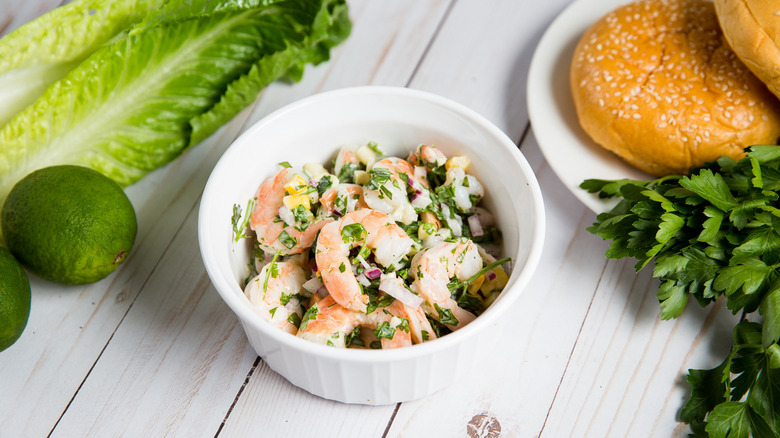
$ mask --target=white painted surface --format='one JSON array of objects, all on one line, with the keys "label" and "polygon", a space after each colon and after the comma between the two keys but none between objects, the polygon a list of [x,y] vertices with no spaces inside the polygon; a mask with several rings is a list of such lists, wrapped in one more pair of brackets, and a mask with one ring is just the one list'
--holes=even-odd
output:
[{"label": "white painted surface", "polygon": [[[211,138],[127,190],[139,218],[139,236],[130,259],[112,276],[91,286],[64,288],[33,279],[33,307],[28,327],[18,343],[0,354],[0,436],[232,436],[437,437],[467,436],[481,417],[504,437],[632,436],[684,436],[688,429],[676,419],[689,390],[683,381],[687,368],[715,367],[728,347],[733,318],[723,307],[700,309],[693,303],[679,321],[659,321],[654,283],[647,273],[635,274],[631,261],[606,261],[606,243],[584,230],[596,216],[573,196],[546,163],[528,125],[525,84],[532,54],[546,27],[569,2],[565,0],[395,0],[391,2],[356,0],[349,2],[355,27],[349,41],[334,50],[331,61],[308,71],[300,84],[273,84],[247,109]],[[318,398],[289,384],[256,358],[236,319],[210,285],[199,255],[195,231],[199,197],[211,170],[222,151],[253,122],[285,104],[323,90],[366,84],[406,86],[434,92],[469,106],[491,120],[517,142],[534,169],[542,187],[547,213],[547,235],[542,261],[527,291],[517,304],[493,355],[477,358],[475,375],[422,400],[384,407],[346,405]],[[59,4],[47,0],[0,0],[0,30],[5,33]]]}]

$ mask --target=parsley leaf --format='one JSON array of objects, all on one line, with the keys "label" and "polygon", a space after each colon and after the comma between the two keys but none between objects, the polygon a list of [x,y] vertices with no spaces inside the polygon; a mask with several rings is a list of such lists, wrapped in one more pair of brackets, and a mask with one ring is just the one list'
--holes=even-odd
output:
[{"label": "parsley leaf", "polygon": [[346,243],[353,242],[359,242],[365,240],[366,236],[366,229],[359,223],[353,223],[344,226],[341,231],[342,240]]}]

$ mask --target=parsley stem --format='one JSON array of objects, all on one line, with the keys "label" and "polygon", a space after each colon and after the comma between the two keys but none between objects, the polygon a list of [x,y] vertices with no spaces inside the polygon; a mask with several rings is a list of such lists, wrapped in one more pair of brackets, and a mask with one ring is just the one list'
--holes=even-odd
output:
[{"label": "parsley stem", "polygon": [[273,276],[275,278],[277,277],[273,273],[274,269],[276,269],[276,262],[278,258],[281,254],[281,249],[274,254],[274,255],[267,267],[266,275],[264,280],[263,289],[263,296],[261,299],[265,299],[265,294],[267,291],[267,286],[269,277]]},{"label": "parsley stem", "polygon": [[494,262],[486,266],[464,282],[467,286],[468,285],[475,280],[485,273],[502,264],[511,261],[511,257],[505,257]]}]

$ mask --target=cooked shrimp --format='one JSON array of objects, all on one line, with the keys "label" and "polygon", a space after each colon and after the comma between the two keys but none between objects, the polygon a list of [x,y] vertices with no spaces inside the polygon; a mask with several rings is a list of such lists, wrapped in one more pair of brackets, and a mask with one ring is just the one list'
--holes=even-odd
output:
[{"label": "cooked shrimp", "polygon": [[359,326],[364,326],[375,330],[374,334],[379,338],[383,349],[396,348],[412,345],[409,321],[405,307],[400,301],[395,301],[385,308],[378,309],[370,315],[345,308],[337,303],[332,296],[327,296],[312,306],[306,314],[297,335],[306,340],[337,347],[346,347],[347,340],[351,333]]},{"label": "cooked shrimp", "polygon": [[[370,177],[364,192],[365,201],[370,208],[390,215],[394,220],[409,224],[418,218],[415,208],[425,208],[431,201],[427,181],[422,181],[415,176],[414,168],[407,161],[393,157],[388,157],[376,162],[368,172]],[[414,192],[414,203],[410,202],[407,187]]]},{"label": "cooked shrimp", "polygon": [[291,262],[280,262],[265,265],[260,273],[247,284],[244,292],[252,305],[255,312],[262,318],[269,321],[275,326],[289,333],[297,333],[303,312],[302,302],[307,299],[309,294],[302,286],[306,281],[304,270],[299,266]]},{"label": "cooked shrimp", "polygon": [[307,311],[297,335],[305,340],[337,347],[345,347],[347,336],[357,327],[368,323],[368,318],[366,314],[343,307],[334,300],[332,296],[327,296],[314,304]]},{"label": "cooked shrimp", "polygon": [[429,169],[439,167],[445,164],[448,158],[437,148],[431,145],[422,144],[418,146],[416,150],[409,155],[408,160],[410,163],[416,166],[423,166]]},{"label": "cooked shrimp", "polygon": [[452,297],[447,285],[452,277],[456,277],[461,281],[465,281],[482,268],[482,261],[476,245],[469,240],[463,240],[456,242],[443,242],[415,255],[411,263],[410,272],[414,280],[411,289],[425,299],[422,305],[426,313],[453,330],[459,329],[475,319],[475,315],[468,311],[459,307]]},{"label": "cooked shrimp", "polygon": [[341,184],[336,187],[331,188],[324,192],[320,199],[321,207],[320,216],[335,216],[339,217],[349,212],[359,209],[368,208],[363,195],[363,186],[355,184]]},{"label": "cooked shrimp", "polygon": [[412,339],[410,331],[410,319],[409,314],[411,310],[400,301],[396,300],[386,307],[377,309],[367,316],[372,326],[370,327],[375,329],[374,335],[380,339],[383,349],[396,348],[412,345]]},{"label": "cooked shrimp", "polygon": [[446,172],[446,179],[443,185],[452,187],[453,195],[453,200],[460,211],[465,212],[470,211],[474,206],[474,202],[484,197],[484,189],[480,182],[472,175],[466,174],[464,168],[457,166],[452,166]]},{"label": "cooked shrimp", "polygon": [[303,229],[304,227],[290,225],[278,219],[280,211],[284,206],[284,199],[286,195],[285,185],[295,178],[295,171],[289,168],[283,168],[275,176],[264,181],[257,191],[255,205],[251,215],[251,228],[256,232],[258,243],[266,252],[273,253],[279,251],[285,255],[299,253],[310,246],[320,228],[333,219],[327,218],[322,218],[315,220]]},{"label": "cooked shrimp", "polygon": [[356,311],[365,312],[369,297],[363,293],[352,269],[352,264],[348,258],[351,249],[362,245],[373,251],[375,261],[386,268],[393,266],[409,254],[415,242],[386,214],[369,209],[363,209],[348,213],[338,221],[332,222],[322,227],[317,243],[317,250],[315,256],[318,270],[321,274],[324,285],[336,301],[343,306]]},{"label": "cooked shrimp", "polygon": [[436,339],[436,335],[422,308],[422,307],[413,308],[406,306],[407,315],[409,321],[409,325],[411,337],[414,343],[419,343],[431,340]]}]

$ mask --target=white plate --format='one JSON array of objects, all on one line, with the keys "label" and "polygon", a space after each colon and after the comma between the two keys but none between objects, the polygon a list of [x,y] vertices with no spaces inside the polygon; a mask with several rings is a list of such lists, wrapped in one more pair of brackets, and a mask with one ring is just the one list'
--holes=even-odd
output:
[{"label": "white plate", "polygon": [[580,37],[593,23],[612,10],[631,0],[576,0],[557,17],[547,30],[536,49],[530,67],[528,83],[528,108],[532,127],[542,152],[553,170],[572,193],[592,210],[598,213],[609,210],[618,201],[614,199],[603,200],[578,187],[586,179],[629,179],[648,180],[653,177],[632,167],[615,155],[597,145],[580,127],[569,85],[569,75],[572,56]]}]

